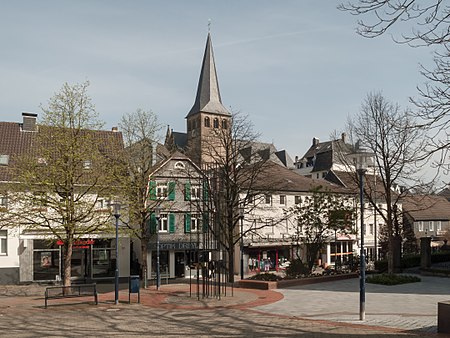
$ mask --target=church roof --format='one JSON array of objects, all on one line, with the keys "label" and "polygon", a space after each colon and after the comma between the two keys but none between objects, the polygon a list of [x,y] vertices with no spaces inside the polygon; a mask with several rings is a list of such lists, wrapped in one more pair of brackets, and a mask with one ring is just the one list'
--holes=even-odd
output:
[{"label": "church roof", "polygon": [[207,41],[203,59],[201,71],[198,85],[196,99],[187,117],[202,112],[210,113],[229,116],[230,114],[228,110],[223,105],[221,99],[218,82],[211,39],[209,32],[208,34]]}]

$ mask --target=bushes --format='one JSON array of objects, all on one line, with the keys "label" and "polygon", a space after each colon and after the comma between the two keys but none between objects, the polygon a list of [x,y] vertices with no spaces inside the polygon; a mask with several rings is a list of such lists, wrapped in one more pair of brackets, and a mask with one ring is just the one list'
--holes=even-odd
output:
[{"label": "bushes", "polygon": [[310,270],[307,265],[303,263],[300,259],[296,259],[296,260],[291,261],[290,265],[286,268],[286,277],[289,278],[297,278],[309,275],[310,274]]},{"label": "bushes", "polygon": [[395,285],[408,283],[419,282],[422,280],[419,277],[406,275],[386,274],[381,274],[379,275],[373,275],[369,277],[366,279],[367,283],[379,284],[384,285]]},{"label": "bushes", "polygon": [[[420,266],[421,256],[419,255],[406,255],[402,257],[401,264],[401,268],[409,268],[416,267]],[[434,263],[445,262],[450,261],[450,252],[438,252],[436,253],[432,253],[431,258],[431,262]],[[388,267],[387,260],[381,260],[375,262],[375,269],[381,272],[387,271]]]},{"label": "bushes", "polygon": [[282,279],[282,277],[272,273],[262,273],[264,274],[259,274],[252,276],[247,279],[251,280],[255,280],[270,281],[277,281]]}]

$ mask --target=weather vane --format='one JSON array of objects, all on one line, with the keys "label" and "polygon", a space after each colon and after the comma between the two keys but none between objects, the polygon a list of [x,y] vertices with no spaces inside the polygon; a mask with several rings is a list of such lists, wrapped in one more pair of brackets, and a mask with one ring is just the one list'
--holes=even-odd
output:
[{"label": "weather vane", "polygon": [[210,33],[211,27],[211,19],[208,19],[208,33]]}]

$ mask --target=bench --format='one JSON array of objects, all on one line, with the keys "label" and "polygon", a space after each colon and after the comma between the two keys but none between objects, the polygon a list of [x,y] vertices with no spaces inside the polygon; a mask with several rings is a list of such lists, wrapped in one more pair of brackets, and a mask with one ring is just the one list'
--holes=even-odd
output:
[{"label": "bench", "polygon": [[98,305],[98,296],[97,291],[96,284],[78,284],[80,285],[64,286],[55,286],[47,287],[45,291],[45,308],[47,308],[49,298],[50,299],[58,299],[71,298],[86,297],[93,296],[96,305]]}]

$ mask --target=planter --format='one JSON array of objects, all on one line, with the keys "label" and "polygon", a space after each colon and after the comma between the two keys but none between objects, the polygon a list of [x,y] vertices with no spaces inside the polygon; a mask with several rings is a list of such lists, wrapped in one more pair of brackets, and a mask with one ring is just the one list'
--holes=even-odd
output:
[{"label": "planter", "polygon": [[277,281],[268,282],[270,281],[249,280],[242,280],[238,282],[238,286],[242,288],[256,289],[263,290],[267,290],[295,286],[304,285],[341,280],[360,277],[358,273],[348,273],[350,274],[345,274],[325,276],[303,278],[293,279],[288,279]]}]

